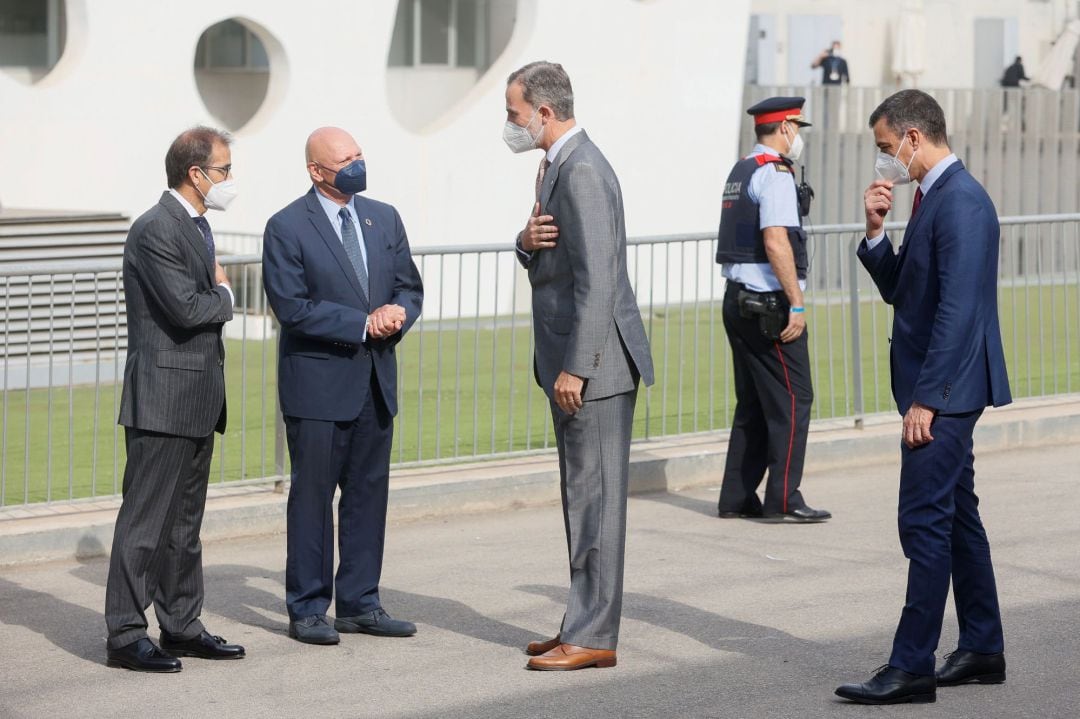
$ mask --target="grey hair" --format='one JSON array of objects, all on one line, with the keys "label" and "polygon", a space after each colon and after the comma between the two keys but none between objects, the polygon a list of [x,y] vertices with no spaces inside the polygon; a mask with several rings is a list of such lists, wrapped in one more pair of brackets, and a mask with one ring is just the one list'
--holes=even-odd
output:
[{"label": "grey hair", "polygon": [[523,87],[523,98],[535,109],[542,105],[547,105],[553,109],[557,120],[564,121],[574,118],[572,86],[567,73],[560,64],[543,61],[531,62],[510,74],[507,80],[507,87],[518,81]]},{"label": "grey hair", "polygon": [[913,89],[904,89],[886,98],[872,113],[869,120],[871,130],[881,118],[885,119],[887,127],[899,137],[913,127],[917,129],[932,143],[941,146],[948,146],[945,117],[941,107],[934,98],[922,91]]}]

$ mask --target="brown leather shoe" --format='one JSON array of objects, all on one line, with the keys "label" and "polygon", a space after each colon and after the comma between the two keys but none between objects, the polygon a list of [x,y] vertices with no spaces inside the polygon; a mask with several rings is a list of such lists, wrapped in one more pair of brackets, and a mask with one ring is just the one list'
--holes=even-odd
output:
[{"label": "brown leather shoe", "polygon": [[528,656],[538,656],[546,653],[557,647],[561,644],[561,640],[560,635],[556,635],[553,639],[542,641],[534,641],[529,643],[525,651]]},{"label": "brown leather shoe", "polygon": [[558,646],[540,656],[533,657],[527,664],[527,668],[533,670],[556,671],[575,670],[590,667],[604,668],[617,666],[616,652],[612,650],[586,648],[569,644],[559,644]]}]

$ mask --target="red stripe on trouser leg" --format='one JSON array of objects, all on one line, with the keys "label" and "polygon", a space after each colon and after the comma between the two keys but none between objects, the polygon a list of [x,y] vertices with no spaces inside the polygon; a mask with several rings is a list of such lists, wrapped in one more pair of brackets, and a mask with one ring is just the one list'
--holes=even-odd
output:
[{"label": "red stripe on trouser leg", "polygon": [[793,452],[793,448],[796,419],[796,399],[791,384],[788,370],[781,351],[781,347],[780,343],[774,343],[776,348],[779,359],[784,372],[784,376],[787,390],[791,399],[791,416],[789,442],[784,474],[784,495],[782,507],[782,512],[786,513],[789,493],[788,489],[790,464]]}]

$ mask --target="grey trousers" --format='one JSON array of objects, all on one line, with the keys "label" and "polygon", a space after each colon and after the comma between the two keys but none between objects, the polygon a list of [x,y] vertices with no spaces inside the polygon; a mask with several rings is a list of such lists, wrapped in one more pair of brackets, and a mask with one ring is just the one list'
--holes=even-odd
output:
[{"label": "grey trousers", "polygon": [[595,649],[616,649],[621,616],[630,443],[637,389],[630,392],[586,402],[575,415],[566,415],[555,404],[551,405],[560,463],[562,501],[568,548],[571,581],[568,602],[560,633],[562,642]]},{"label": "grey trousers", "polygon": [[109,648],[119,648],[147,636],[146,608],[153,602],[161,629],[179,639],[193,638],[205,629],[199,620],[203,599],[203,581],[200,534],[214,442],[214,434],[204,438],[186,438],[125,428],[127,455],[123,484],[123,501],[116,520],[105,599],[105,613]]}]

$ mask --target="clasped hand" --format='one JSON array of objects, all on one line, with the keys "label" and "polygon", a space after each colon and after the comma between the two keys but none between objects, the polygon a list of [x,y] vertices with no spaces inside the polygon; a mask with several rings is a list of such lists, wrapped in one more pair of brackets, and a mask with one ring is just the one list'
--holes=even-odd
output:
[{"label": "clasped hand", "polygon": [[215,258],[214,268],[215,272],[215,284],[230,284],[227,276],[223,268]]},{"label": "clasped hand", "polygon": [[368,315],[367,326],[368,337],[378,339],[386,338],[400,331],[406,319],[406,314],[403,307],[393,304],[386,304],[376,309]]},{"label": "clasped hand", "polygon": [[521,244],[523,251],[530,252],[540,249],[547,249],[554,248],[560,231],[553,223],[554,219],[553,215],[540,215],[540,203],[537,202],[524,230],[521,234]]}]

